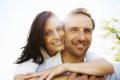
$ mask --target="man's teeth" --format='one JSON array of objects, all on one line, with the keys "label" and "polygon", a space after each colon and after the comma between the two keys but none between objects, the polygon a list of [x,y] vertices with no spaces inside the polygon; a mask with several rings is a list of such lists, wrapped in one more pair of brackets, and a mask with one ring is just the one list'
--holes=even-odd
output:
[{"label": "man's teeth", "polygon": [[80,45],[75,45],[78,47],[84,47],[84,44],[78,44]]}]

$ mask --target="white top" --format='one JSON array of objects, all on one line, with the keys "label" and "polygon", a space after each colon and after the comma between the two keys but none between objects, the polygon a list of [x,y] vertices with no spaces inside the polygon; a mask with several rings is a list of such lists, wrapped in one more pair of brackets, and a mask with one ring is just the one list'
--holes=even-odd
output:
[{"label": "white top", "polygon": [[[20,64],[17,64],[17,66],[15,70],[14,75],[23,74],[36,72],[38,68],[38,63],[37,65],[34,61],[33,63],[33,59],[31,59],[27,61]],[[45,52],[44,48],[40,48],[41,53],[42,52],[44,59],[46,59],[50,58],[46,51]]]},{"label": "white top", "polygon": [[33,62],[32,58],[31,60],[29,60],[20,64],[18,64],[15,70],[14,76],[15,75],[22,74],[31,73],[35,72],[37,70],[38,64],[37,64],[34,62]]}]

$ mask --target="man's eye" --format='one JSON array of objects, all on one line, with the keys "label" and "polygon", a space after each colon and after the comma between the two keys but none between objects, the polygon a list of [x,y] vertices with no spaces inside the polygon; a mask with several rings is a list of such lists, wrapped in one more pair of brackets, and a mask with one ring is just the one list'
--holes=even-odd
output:
[{"label": "man's eye", "polygon": [[85,32],[90,33],[92,32],[92,29],[85,29]]}]

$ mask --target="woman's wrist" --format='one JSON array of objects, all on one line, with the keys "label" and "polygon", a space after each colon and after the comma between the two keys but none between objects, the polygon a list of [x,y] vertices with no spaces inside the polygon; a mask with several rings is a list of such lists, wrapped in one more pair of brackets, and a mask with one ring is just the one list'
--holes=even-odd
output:
[{"label": "woman's wrist", "polygon": [[63,65],[64,71],[69,71],[70,64],[68,63],[64,63]]}]

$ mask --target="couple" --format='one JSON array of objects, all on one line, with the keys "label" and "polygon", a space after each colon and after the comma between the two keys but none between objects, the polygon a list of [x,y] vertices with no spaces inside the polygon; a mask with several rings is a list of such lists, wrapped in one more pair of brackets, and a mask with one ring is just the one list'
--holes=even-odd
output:
[{"label": "couple", "polygon": [[[15,72],[14,80],[42,80],[46,79],[47,80],[51,80],[54,76],[62,74],[61,76],[67,76],[67,80],[83,80],[81,79],[88,80],[98,80],[96,79],[100,77],[94,77],[97,76],[102,76],[108,74],[110,74],[114,72],[113,67],[109,62],[93,53],[87,51],[91,43],[92,37],[92,33],[94,29],[95,26],[94,21],[91,17],[90,14],[88,14],[86,10],[82,8],[78,8],[70,12],[63,24],[52,12],[46,11],[42,12],[36,16],[36,17],[33,22],[31,27],[29,37],[28,35],[27,43],[24,49],[20,58],[19,57],[16,63],[18,63],[19,64]],[[76,76],[78,72],[80,76]],[[61,80],[59,78],[59,76],[57,80]],[[76,72],[77,73],[72,73],[72,72]],[[112,79],[115,80],[117,79]]]}]

